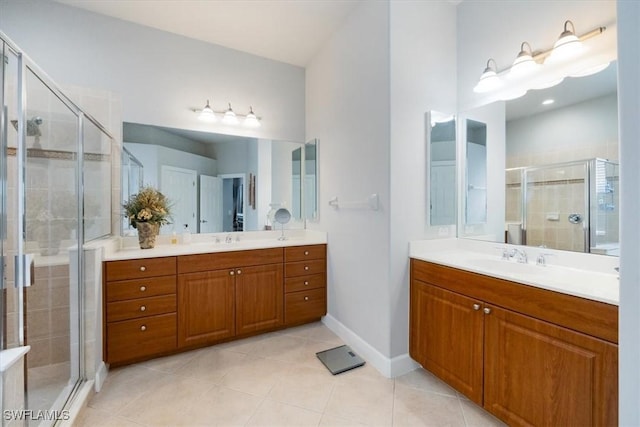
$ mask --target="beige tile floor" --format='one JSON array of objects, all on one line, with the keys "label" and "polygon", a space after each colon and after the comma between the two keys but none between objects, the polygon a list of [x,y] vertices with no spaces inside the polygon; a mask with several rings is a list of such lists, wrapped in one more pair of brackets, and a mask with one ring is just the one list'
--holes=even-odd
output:
[{"label": "beige tile floor", "polygon": [[335,376],[331,375],[316,357],[316,352],[344,344],[320,322],[128,366],[111,371],[101,392],[95,394],[77,420],[77,426],[340,426],[502,426],[501,422],[421,368],[396,379],[387,379],[369,365]]}]

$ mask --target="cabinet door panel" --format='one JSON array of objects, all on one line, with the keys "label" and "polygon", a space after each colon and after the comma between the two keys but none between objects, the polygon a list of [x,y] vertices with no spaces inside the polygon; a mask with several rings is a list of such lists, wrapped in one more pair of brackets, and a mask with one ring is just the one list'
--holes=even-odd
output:
[{"label": "cabinet door panel", "polygon": [[265,330],[282,325],[284,321],[284,311],[283,306],[284,292],[283,268],[281,264],[275,265],[269,265],[243,268],[236,271],[236,325],[237,333],[241,334]]},{"label": "cabinet door panel", "polygon": [[[483,370],[483,315],[478,301],[466,297],[419,281],[413,280],[411,286],[411,306],[410,355],[425,368],[439,377],[478,404],[482,404]],[[478,304],[478,309],[474,309],[474,304]]]},{"label": "cabinet door panel", "polygon": [[486,316],[485,379],[485,408],[511,425],[553,425],[574,426],[617,425],[617,346],[552,324],[498,308],[492,308],[491,314]]},{"label": "cabinet door panel", "polygon": [[178,342],[180,347],[210,343],[235,335],[234,310],[234,276],[230,274],[230,269],[206,272],[185,274],[178,275]]}]

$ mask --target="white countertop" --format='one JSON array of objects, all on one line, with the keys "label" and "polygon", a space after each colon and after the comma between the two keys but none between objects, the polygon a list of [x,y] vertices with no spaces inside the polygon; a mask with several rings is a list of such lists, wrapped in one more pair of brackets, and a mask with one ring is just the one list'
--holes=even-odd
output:
[{"label": "white countertop", "polygon": [[[323,232],[307,230],[285,230],[285,240],[278,240],[281,235],[281,231],[272,231],[224,233],[193,234],[191,243],[185,244],[181,243],[175,244],[170,244],[170,236],[159,236],[156,246],[151,249],[139,249],[137,238],[129,237],[121,239],[122,247],[118,248],[114,246],[105,250],[104,260],[108,261],[160,257],[246,250],[284,247],[327,243],[327,234]],[[230,236],[234,240],[230,243],[225,243],[225,237]]]},{"label": "white countertop", "polygon": [[[618,274],[613,269],[619,265],[619,258],[609,256],[562,251],[465,239],[435,239],[410,242],[410,257],[537,287],[615,305],[619,305],[619,285]],[[513,259],[504,261],[501,257],[503,248],[516,248],[526,251],[528,263],[522,264]],[[546,266],[536,265],[536,259],[540,253],[545,254]]]}]

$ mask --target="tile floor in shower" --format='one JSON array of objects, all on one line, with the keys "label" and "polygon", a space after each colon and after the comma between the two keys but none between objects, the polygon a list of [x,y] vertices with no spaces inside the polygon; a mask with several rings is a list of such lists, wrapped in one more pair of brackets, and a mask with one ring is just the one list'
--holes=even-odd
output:
[{"label": "tile floor in shower", "polygon": [[316,357],[316,352],[344,344],[320,322],[115,369],[110,372],[101,392],[94,395],[76,421],[78,426],[271,426],[342,426],[351,425],[386,426],[500,426],[501,422],[421,368],[395,379],[386,379],[369,365],[335,376],[331,375]]}]

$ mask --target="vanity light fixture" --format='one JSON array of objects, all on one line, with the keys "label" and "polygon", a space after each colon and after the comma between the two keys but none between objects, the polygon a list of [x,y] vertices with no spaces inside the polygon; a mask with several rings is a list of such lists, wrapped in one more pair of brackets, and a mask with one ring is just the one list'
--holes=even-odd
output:
[{"label": "vanity light fixture", "polygon": [[209,100],[208,99],[205,106],[199,113],[199,114],[198,118],[203,121],[208,122],[215,122],[216,118],[213,110],[210,106],[209,104]]},{"label": "vanity light fixture", "polygon": [[515,78],[532,74],[539,70],[540,66],[533,58],[533,54],[532,49],[529,43],[525,41],[521,45],[521,49],[509,71],[508,78]]},{"label": "vanity light fixture", "polygon": [[244,123],[243,123],[245,126],[253,128],[260,127],[260,123],[257,117],[253,111],[252,106],[249,107],[249,112],[245,118]]},{"label": "vanity light fixture", "polygon": [[238,119],[235,113],[232,109],[230,103],[228,104],[229,108],[225,111],[224,116],[222,120],[223,123],[228,124],[234,125],[239,123]]},{"label": "vanity light fixture", "polygon": [[610,54],[605,54],[603,59],[603,46],[608,47],[600,42],[600,52],[585,48],[583,41],[601,34],[605,31],[606,27],[598,27],[580,36],[575,35],[575,27],[572,21],[568,20],[564,24],[564,30],[552,48],[545,50],[534,51],[528,42],[522,42],[520,51],[512,65],[508,68],[499,71],[495,59],[489,59],[485,69],[473,90],[477,93],[485,93],[494,92],[497,98],[503,100],[508,100],[523,96],[529,89],[545,89],[561,83],[565,77],[580,77],[596,73],[609,66]]},{"label": "vanity light fixture", "polygon": [[[209,100],[207,100],[205,107],[202,109],[191,109],[194,113],[198,114],[198,119],[210,123],[216,122],[222,115],[222,123],[229,125],[237,125],[241,124],[246,127],[251,128],[257,128],[261,126],[261,117],[258,117],[254,112],[252,106],[249,107],[249,111],[246,115],[240,114],[236,114],[233,110],[230,103],[228,103],[228,108],[223,111],[215,111],[210,105]],[[245,118],[241,122],[240,118]]]},{"label": "vanity light fixture", "polygon": [[[558,39],[555,43],[549,57],[550,61],[564,60],[569,59],[579,54],[583,50],[583,46],[580,40],[575,34],[575,27],[571,19],[564,22],[564,30],[560,35]],[[568,28],[570,24],[571,29]]]},{"label": "vanity light fixture", "polygon": [[[479,81],[473,90],[477,93],[482,93],[489,92],[498,88],[501,86],[501,82],[497,75],[497,65],[494,59],[490,58],[487,62],[486,68],[481,76]],[[492,61],[493,63],[493,68],[492,65]]]}]

